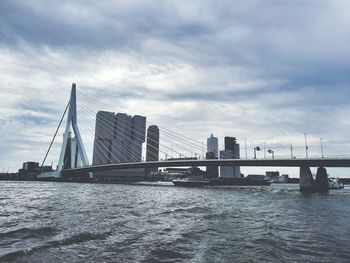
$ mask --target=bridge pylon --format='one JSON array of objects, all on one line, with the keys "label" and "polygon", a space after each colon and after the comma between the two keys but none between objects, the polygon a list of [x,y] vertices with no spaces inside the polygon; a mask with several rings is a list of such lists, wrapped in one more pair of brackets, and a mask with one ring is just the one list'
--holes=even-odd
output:
[{"label": "bridge pylon", "polygon": [[[58,178],[62,177],[62,171],[66,169],[76,168],[90,165],[88,159],[79,129],[77,123],[76,95],[76,85],[74,82],[72,85],[67,118],[66,124],[65,131],[63,135],[63,142],[61,148],[60,155],[57,167],[55,171],[40,174],[38,178]],[[89,173],[89,177],[92,178],[92,173]]]}]

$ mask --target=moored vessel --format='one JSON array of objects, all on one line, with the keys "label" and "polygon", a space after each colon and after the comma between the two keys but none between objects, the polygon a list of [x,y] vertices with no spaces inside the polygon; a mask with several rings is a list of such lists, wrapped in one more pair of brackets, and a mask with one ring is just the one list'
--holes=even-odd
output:
[{"label": "moored vessel", "polygon": [[203,186],[211,184],[210,183],[210,181],[206,180],[204,180],[203,176],[193,175],[191,175],[186,178],[180,179],[176,179],[172,181],[175,186],[192,187],[199,187]]}]

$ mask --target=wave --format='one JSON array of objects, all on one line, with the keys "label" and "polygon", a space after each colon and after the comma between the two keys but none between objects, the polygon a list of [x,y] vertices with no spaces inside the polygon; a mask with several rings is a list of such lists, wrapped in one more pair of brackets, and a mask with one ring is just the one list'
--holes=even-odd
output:
[{"label": "wave", "polygon": [[[57,240],[52,240],[42,244],[35,246],[8,252],[2,255],[0,253],[0,262],[16,259],[18,259],[18,257],[24,256],[39,250],[44,249],[55,248],[63,246],[67,246],[94,240],[102,240],[107,238],[111,234],[110,232],[102,233],[96,233],[84,232],[73,236]],[[31,229],[27,229],[24,231],[27,231],[32,232]],[[11,231],[14,232],[16,231]]]},{"label": "wave", "polygon": [[43,227],[39,228],[21,228],[6,232],[0,233],[0,240],[7,238],[14,238],[27,236],[30,237],[49,236],[54,234],[57,230],[55,228],[49,227]]}]

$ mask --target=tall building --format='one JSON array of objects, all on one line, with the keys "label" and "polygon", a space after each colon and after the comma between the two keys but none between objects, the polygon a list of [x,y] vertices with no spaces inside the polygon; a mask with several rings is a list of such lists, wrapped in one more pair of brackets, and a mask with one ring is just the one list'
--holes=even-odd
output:
[{"label": "tall building", "polygon": [[142,145],[145,141],[145,137],[146,117],[137,115],[131,116],[124,113],[120,113],[114,114],[113,112],[99,111],[96,116],[95,138],[93,156],[93,164],[117,163],[134,162],[140,162],[142,157]]},{"label": "tall building", "polygon": [[[239,144],[236,143],[236,139],[235,137],[231,137],[226,136],[224,139],[225,146],[225,150],[221,151],[220,152],[220,159],[239,159],[240,157],[240,151]],[[240,167],[238,166],[221,166],[220,169],[220,177],[233,178],[240,178],[241,176]]]},{"label": "tall building", "polygon": [[231,158],[238,159],[240,158],[239,144],[236,143],[237,141],[235,137],[233,137],[225,136],[224,139],[225,150],[227,151],[231,151],[233,155]]},{"label": "tall building", "polygon": [[[218,138],[211,134],[209,138],[207,138],[207,148],[206,159],[218,159]],[[218,177],[218,166],[207,166],[206,169],[206,178],[214,178]]]},{"label": "tall building", "polygon": [[[158,126],[154,125],[150,125],[147,130],[147,136],[146,155],[146,161],[148,162],[155,161],[159,161],[159,130]],[[146,169],[146,175],[150,174],[152,172],[157,172],[157,168],[148,168],[150,169]]]},{"label": "tall building", "polygon": [[[211,178],[209,179],[217,178],[219,176],[218,167],[217,165],[211,165],[206,167],[206,178]],[[218,159],[215,155],[215,153],[211,152],[207,152],[206,155],[206,159]]]},{"label": "tall building", "polygon": [[218,155],[218,138],[213,136],[213,135],[212,133],[208,139],[207,137],[207,152],[210,153],[214,153],[214,155],[217,159]]},{"label": "tall building", "polygon": [[154,125],[150,125],[147,130],[147,136],[146,155],[146,161],[158,161],[159,159],[159,130],[158,126]]},{"label": "tall building", "polygon": [[99,111],[96,116],[95,131],[95,135],[93,155],[93,164],[104,164],[112,162],[111,153],[112,142],[114,138],[114,122],[115,114],[111,112]]}]

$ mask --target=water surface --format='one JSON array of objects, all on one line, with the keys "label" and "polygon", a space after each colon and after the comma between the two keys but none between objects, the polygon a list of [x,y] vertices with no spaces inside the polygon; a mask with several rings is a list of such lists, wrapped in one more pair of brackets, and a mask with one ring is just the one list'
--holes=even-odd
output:
[{"label": "water surface", "polygon": [[31,182],[18,182],[0,181],[0,262],[350,262],[350,188],[324,195],[303,195],[299,193],[297,185],[273,185],[265,191],[255,187],[180,188],[171,186],[154,186]]}]

